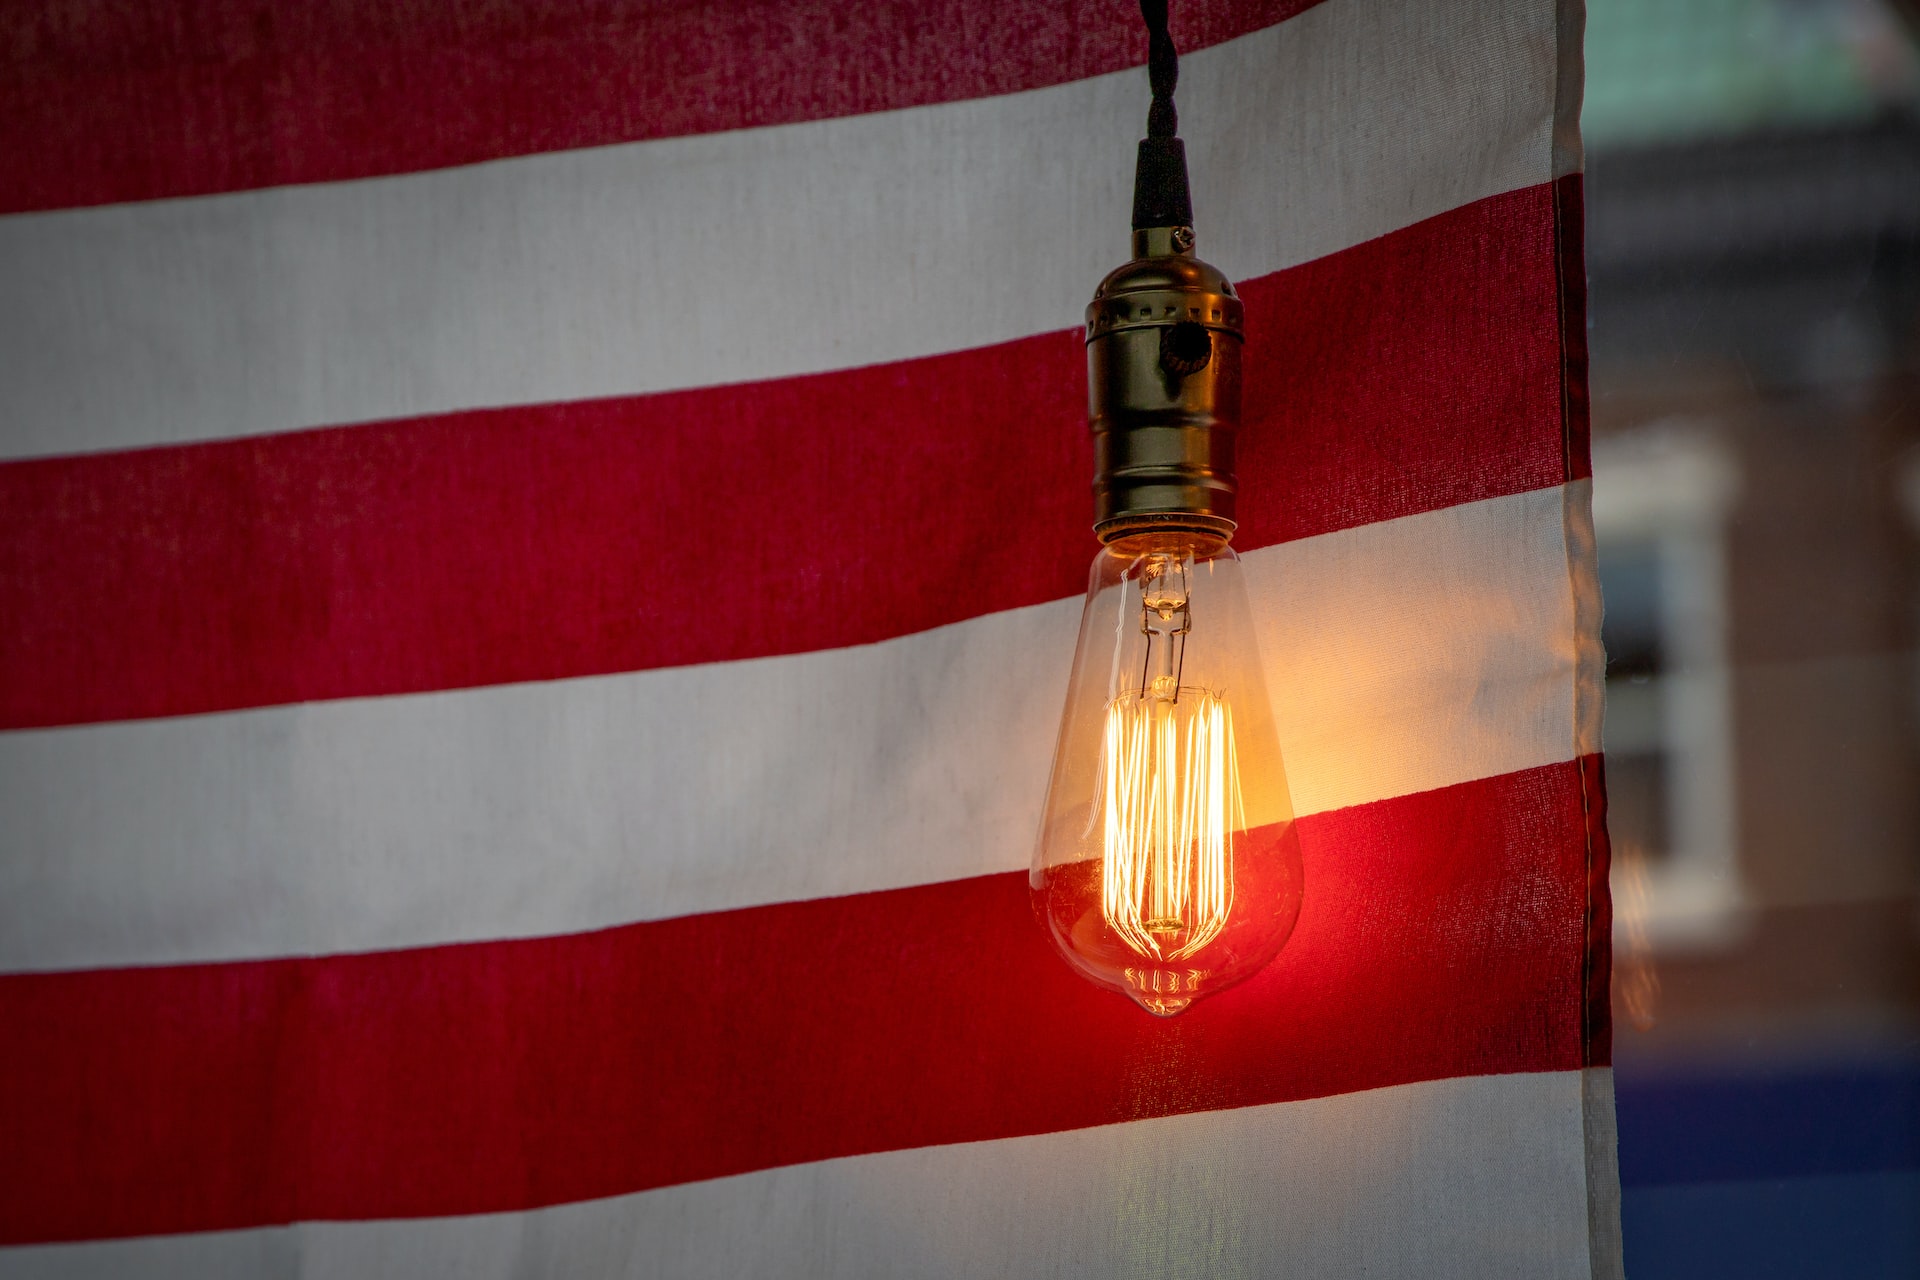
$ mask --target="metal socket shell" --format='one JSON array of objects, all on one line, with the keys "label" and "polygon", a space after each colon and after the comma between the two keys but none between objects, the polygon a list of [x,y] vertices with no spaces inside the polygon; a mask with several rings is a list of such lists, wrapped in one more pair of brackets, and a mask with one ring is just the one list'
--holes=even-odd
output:
[{"label": "metal socket shell", "polygon": [[1211,537],[1230,538],[1235,526],[1234,438],[1240,415],[1243,306],[1223,273],[1185,252],[1192,245],[1191,229],[1182,227],[1136,230],[1134,259],[1106,277],[1087,310],[1089,417],[1095,444],[1095,532],[1103,542],[1152,530],[1184,530]]}]

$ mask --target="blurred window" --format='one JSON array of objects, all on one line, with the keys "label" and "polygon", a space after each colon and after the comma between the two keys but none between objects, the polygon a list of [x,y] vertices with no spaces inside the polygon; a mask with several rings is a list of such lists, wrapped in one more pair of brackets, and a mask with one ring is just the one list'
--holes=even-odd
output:
[{"label": "blurred window", "polygon": [[1737,849],[1734,740],[1727,640],[1726,523],[1737,491],[1736,462],[1708,433],[1684,423],[1669,423],[1595,441],[1594,516],[1605,610],[1602,635],[1607,657],[1606,749],[1611,837],[1617,858],[1644,880],[1645,937],[1656,947],[1710,946],[1735,935],[1744,901]]}]

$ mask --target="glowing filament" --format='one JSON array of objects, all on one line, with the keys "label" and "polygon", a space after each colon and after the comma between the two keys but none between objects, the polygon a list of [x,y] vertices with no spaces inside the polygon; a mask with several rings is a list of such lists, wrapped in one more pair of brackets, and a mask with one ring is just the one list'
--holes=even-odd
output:
[{"label": "glowing filament", "polygon": [[1102,907],[1107,924],[1138,954],[1151,960],[1177,960],[1194,954],[1221,933],[1231,909],[1234,829],[1245,826],[1230,707],[1220,696],[1203,689],[1184,688],[1118,696],[1108,707],[1104,729],[1102,784],[1104,836]]}]

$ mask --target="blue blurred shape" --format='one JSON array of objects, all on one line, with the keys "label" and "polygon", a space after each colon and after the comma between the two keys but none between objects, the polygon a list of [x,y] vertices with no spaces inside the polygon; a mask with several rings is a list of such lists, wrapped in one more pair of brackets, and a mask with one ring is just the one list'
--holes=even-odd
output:
[{"label": "blue blurred shape", "polygon": [[1630,1280],[1741,1278],[1745,1280],[1798,1280],[1802,1277],[1920,1278],[1920,1060],[1899,1059],[1760,1069],[1747,1065],[1711,1070],[1699,1065],[1667,1074],[1626,1072],[1617,1081],[1624,1259]]},{"label": "blue blurred shape", "polygon": [[1624,1264],[1628,1280],[1803,1280],[1912,1280],[1920,1275],[1920,1171],[1887,1171],[1874,1173],[1753,1181],[1626,1187],[1622,1200]]},{"label": "blue blurred shape", "polygon": [[1672,1074],[1616,1076],[1620,1166],[1623,1187],[1920,1169],[1920,1061],[1898,1060],[1795,1067],[1768,1072],[1745,1066],[1716,1073],[1697,1068]]}]

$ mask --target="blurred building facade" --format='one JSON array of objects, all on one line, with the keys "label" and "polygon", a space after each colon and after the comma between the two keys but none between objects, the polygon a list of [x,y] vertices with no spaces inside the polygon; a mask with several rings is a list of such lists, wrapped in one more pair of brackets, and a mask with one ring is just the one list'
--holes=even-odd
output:
[{"label": "blurred building facade", "polygon": [[1587,188],[1596,529],[1607,608],[1609,782],[1617,907],[1615,1005],[1629,1275],[1920,1275],[1920,367],[1920,71],[1912,12],[1878,0],[1588,0]]}]

